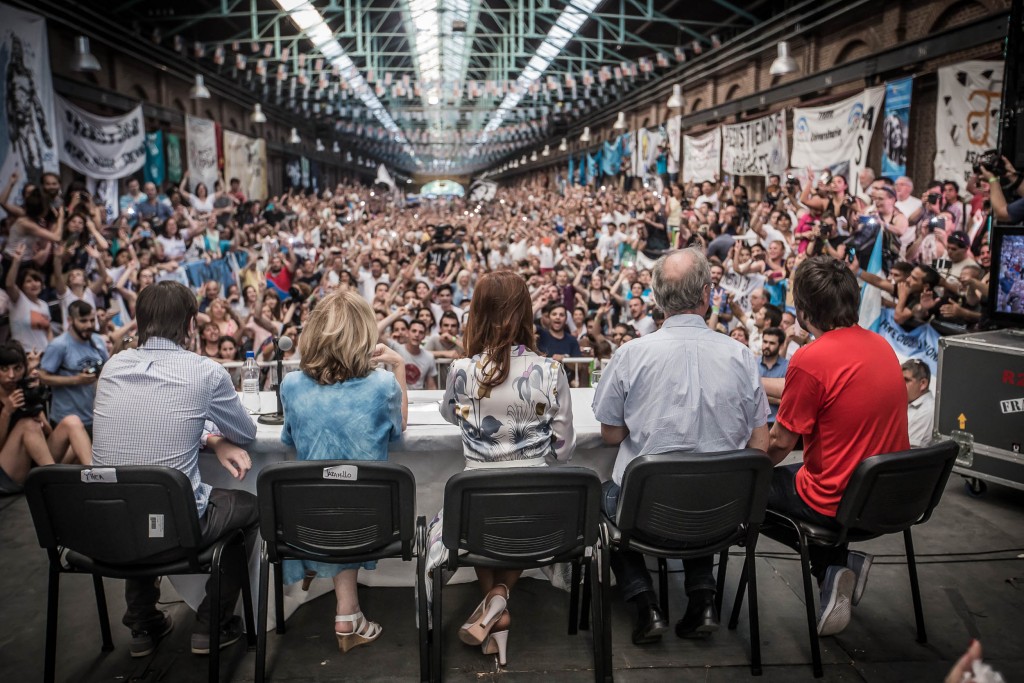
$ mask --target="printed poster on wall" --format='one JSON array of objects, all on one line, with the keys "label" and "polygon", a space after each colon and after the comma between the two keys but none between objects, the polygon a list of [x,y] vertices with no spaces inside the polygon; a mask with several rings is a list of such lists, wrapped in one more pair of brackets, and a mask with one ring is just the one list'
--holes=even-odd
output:
[{"label": "printed poster on wall", "polygon": [[739,124],[722,126],[722,172],[737,176],[760,176],[765,177],[771,174],[783,174],[788,166],[788,150],[786,124],[786,112],[784,110],[768,116]]},{"label": "printed poster on wall", "polygon": [[860,93],[839,102],[824,106],[805,108],[793,108],[794,127],[791,166],[802,169],[810,167],[814,173],[848,164],[847,178],[853,195],[860,193],[864,189],[859,187],[859,173],[866,167],[868,150],[882,105],[885,90],[882,86],[867,89]]},{"label": "printed poster on wall", "polygon": [[957,180],[962,187],[972,172],[972,165],[984,151],[995,148],[997,143],[1003,76],[1003,63],[999,61],[968,61],[938,69],[938,100],[936,110],[936,154],[934,164],[934,177],[940,180]]},{"label": "printed poster on wall", "polygon": [[670,174],[677,174],[680,168],[681,150],[680,146],[681,142],[680,136],[681,132],[681,115],[677,115],[669,118],[666,124],[666,131],[668,146],[668,151],[667,172]]},{"label": "printed poster on wall", "polygon": [[165,137],[166,175],[167,180],[175,183],[181,180],[183,173],[183,169],[180,139],[178,135],[168,133]]},{"label": "printed poster on wall", "polygon": [[114,180],[129,176],[143,168],[146,160],[146,151],[144,122],[141,104],[123,116],[107,117],[94,115],[57,96],[55,102],[57,117],[56,128],[60,160],[79,173],[91,178]]},{"label": "printed poster on wall", "polygon": [[881,175],[895,179],[906,174],[907,152],[909,140],[909,115],[913,82],[913,78],[906,78],[886,84],[885,107],[882,132],[883,136],[882,171]]},{"label": "printed poster on wall", "polygon": [[683,135],[683,159],[682,178],[684,182],[694,182],[713,181],[719,178],[721,171],[720,165],[721,149],[721,128],[717,128],[702,135],[696,136]]},{"label": "printed poster on wall", "polygon": [[650,129],[642,128],[636,132],[636,151],[633,158],[633,175],[641,178],[646,182],[651,183],[657,176],[657,161],[661,148],[664,143],[665,134],[663,129]]},{"label": "printed poster on wall", "polygon": [[94,204],[103,206],[105,211],[105,219],[107,223],[113,223],[117,218],[119,209],[118,188],[118,184],[117,180],[111,179],[100,179],[99,178],[87,178],[86,186],[93,199]]},{"label": "printed poster on wall", "polygon": [[284,182],[286,189],[293,188],[299,188],[303,187],[302,163],[298,157],[290,157],[286,159],[284,167]]},{"label": "printed poster on wall", "polygon": [[[53,91],[45,20],[39,15],[20,11],[4,5],[4,29],[0,38],[0,87],[6,106],[0,108],[0,176],[5,184],[14,172],[18,172],[18,178],[12,189],[11,198],[15,203],[21,204],[22,191],[26,182],[38,183],[43,172],[59,172]],[[0,216],[7,215],[0,208]]]},{"label": "printed poster on wall", "polygon": [[163,130],[157,130],[157,131],[146,134],[145,145],[146,143],[146,161],[144,169],[144,178],[145,182],[154,182],[159,188],[164,183],[166,172],[166,164],[164,150]]},{"label": "printed poster on wall", "polygon": [[267,194],[266,157],[264,140],[250,137],[229,131],[225,131],[223,137],[225,161],[224,179],[239,178],[243,194],[248,199],[265,199]]},{"label": "printed poster on wall", "polygon": [[189,190],[194,193],[200,183],[204,184],[209,194],[213,193],[215,184],[219,177],[216,134],[216,128],[214,122],[210,120],[186,115],[186,133],[187,159],[190,185]]}]

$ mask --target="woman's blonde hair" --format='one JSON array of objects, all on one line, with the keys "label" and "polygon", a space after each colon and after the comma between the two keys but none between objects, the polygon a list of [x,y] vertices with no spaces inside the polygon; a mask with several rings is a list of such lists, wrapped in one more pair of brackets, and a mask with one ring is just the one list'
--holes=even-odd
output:
[{"label": "woman's blonde hair", "polygon": [[372,309],[362,296],[354,291],[343,291],[339,290],[327,296],[317,303],[302,331],[299,342],[300,368],[312,379],[322,385],[338,383],[368,375],[372,369],[371,357],[378,340],[377,323]]}]

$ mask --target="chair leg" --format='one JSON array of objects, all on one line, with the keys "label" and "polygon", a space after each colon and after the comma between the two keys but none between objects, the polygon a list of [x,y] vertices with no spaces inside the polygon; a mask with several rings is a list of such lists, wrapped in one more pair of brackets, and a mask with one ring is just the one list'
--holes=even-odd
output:
[{"label": "chair leg", "polygon": [[599,593],[597,599],[599,606],[600,624],[595,626],[601,635],[601,641],[602,667],[601,672],[603,681],[611,681],[613,676],[613,663],[611,621],[609,609],[610,601],[610,586],[611,576],[610,571],[609,550],[603,545],[600,549]]},{"label": "chair leg", "polygon": [[810,570],[810,562],[808,542],[802,534],[798,534],[806,613],[812,657],[813,676],[819,678],[823,676],[823,672],[821,660],[819,639],[817,633],[817,621],[815,611],[815,604],[812,586],[812,578]]},{"label": "chair leg", "polygon": [[728,559],[728,548],[722,550],[719,556],[719,562],[716,580],[716,592],[715,605],[716,611],[720,616],[722,609],[722,605],[725,586],[725,582]]},{"label": "chair leg", "polygon": [[732,630],[736,629],[744,600],[745,592],[748,581],[748,570],[750,553],[744,561],[736,591],[732,612],[728,624],[728,629]]},{"label": "chair leg", "polygon": [[579,629],[585,631],[590,629],[590,611],[588,608],[592,600],[592,582],[593,580],[592,561],[582,561],[582,568],[583,575],[582,594],[580,600],[581,608],[579,611]]},{"label": "chair leg", "polygon": [[[746,557],[744,564],[744,573],[749,582],[747,586],[750,628],[751,674],[755,676],[760,676],[762,671],[760,641],[759,636],[759,626],[758,603],[756,581],[756,569],[755,548],[756,540],[747,542]],[[737,600],[741,600],[738,594]]]},{"label": "chair leg", "polygon": [[269,560],[265,540],[261,547],[261,558],[258,591],[258,624],[256,654],[255,683],[263,683],[266,673],[266,661],[267,639],[266,624],[268,609],[269,587]]},{"label": "chair leg", "polygon": [[220,542],[213,553],[211,564],[212,582],[212,594],[207,596],[210,606],[208,679],[210,683],[219,683],[219,666],[221,619],[221,607],[220,603],[222,586],[223,556],[224,544]]},{"label": "chair leg", "polygon": [[102,642],[101,650],[105,652],[113,651],[114,648],[111,635],[109,616],[106,601],[103,580],[100,575],[93,574],[94,591],[96,597]]},{"label": "chair leg", "polygon": [[281,564],[274,565],[275,585],[275,614],[276,626],[275,630],[278,635],[283,635],[286,631],[283,594],[283,573]]},{"label": "chair leg", "polygon": [[431,680],[438,683],[442,680],[443,660],[443,632],[441,595],[443,587],[442,576],[443,568],[439,566],[434,569],[433,583],[432,628],[432,643],[433,647],[431,665]]},{"label": "chair leg", "polygon": [[669,610],[668,587],[668,575],[667,560],[664,558],[658,558],[659,592],[660,610],[667,623],[670,619]]},{"label": "chair leg", "polygon": [[568,633],[575,636],[578,632],[578,623],[580,584],[580,561],[576,559],[571,562],[570,595]]},{"label": "chair leg", "polygon": [[916,565],[916,558],[913,545],[911,530],[909,528],[904,531],[905,547],[914,608],[917,631],[917,642],[923,644],[927,643],[927,639],[919,584]]},{"label": "chair leg", "polygon": [[248,557],[246,545],[243,540],[238,546],[238,553],[242,582],[241,580],[242,587],[241,591],[243,606],[243,618],[245,623],[246,633],[246,642],[248,650],[256,646],[257,634],[254,617],[251,584],[248,569]]},{"label": "chair leg", "polygon": [[418,517],[417,524],[416,591],[417,595],[419,655],[420,659],[420,677],[421,683],[427,683],[430,679],[430,663],[428,613],[425,576],[426,564],[426,522],[425,517]]},{"label": "chair leg", "polygon": [[55,679],[55,665],[58,617],[59,586],[60,572],[51,564],[49,571],[47,607],[46,635],[44,661],[44,683],[53,683]]}]

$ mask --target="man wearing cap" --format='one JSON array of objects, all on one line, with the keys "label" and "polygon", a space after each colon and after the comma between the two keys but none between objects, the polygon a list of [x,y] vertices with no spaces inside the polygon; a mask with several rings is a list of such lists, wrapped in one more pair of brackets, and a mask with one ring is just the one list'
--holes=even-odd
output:
[{"label": "man wearing cap", "polygon": [[962,273],[963,269],[969,266],[978,266],[969,253],[970,239],[966,232],[959,230],[952,233],[947,239],[947,253],[951,266],[947,269],[943,269],[941,273],[946,279],[958,279]]}]

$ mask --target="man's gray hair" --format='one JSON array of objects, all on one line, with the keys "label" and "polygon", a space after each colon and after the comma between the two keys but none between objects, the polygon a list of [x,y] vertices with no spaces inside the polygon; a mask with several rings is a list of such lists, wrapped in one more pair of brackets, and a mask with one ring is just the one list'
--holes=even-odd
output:
[{"label": "man's gray hair", "polygon": [[[703,303],[703,290],[711,281],[709,262],[701,250],[695,247],[689,247],[682,250],[675,250],[668,252],[657,260],[652,271],[652,288],[655,301],[664,312],[666,317],[698,309]],[[664,268],[666,260],[674,255],[688,253],[690,257],[690,263],[679,278],[665,278]]]}]

